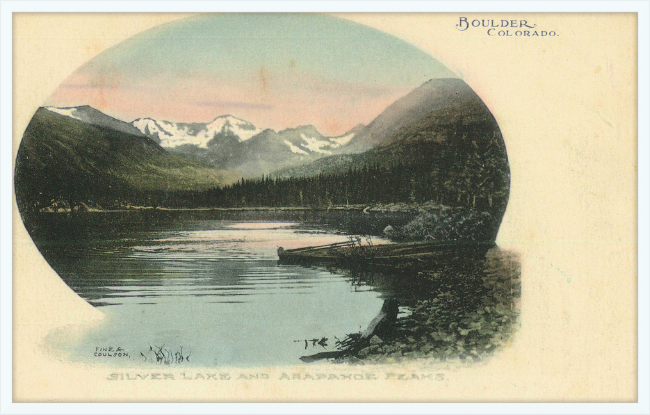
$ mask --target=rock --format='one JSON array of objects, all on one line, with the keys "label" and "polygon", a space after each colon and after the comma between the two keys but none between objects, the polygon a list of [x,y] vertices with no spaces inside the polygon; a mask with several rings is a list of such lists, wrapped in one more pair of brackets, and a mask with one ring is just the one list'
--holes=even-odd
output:
[{"label": "rock", "polygon": [[370,349],[369,347],[361,349],[358,353],[358,357],[360,358],[364,358],[367,357],[370,353]]},{"label": "rock", "polygon": [[429,345],[426,345],[421,348],[420,349],[421,352],[426,353],[430,352],[434,347],[432,345],[428,344]]},{"label": "rock", "polygon": [[383,340],[376,335],[374,335],[369,341],[371,345],[375,345],[383,343]]},{"label": "rock", "polygon": [[399,349],[399,348],[394,345],[385,345],[387,346],[383,347],[384,352],[388,354],[393,353],[400,350]]},{"label": "rock", "polygon": [[389,225],[384,228],[383,233],[388,236],[391,236],[394,232],[394,228],[390,225]]}]

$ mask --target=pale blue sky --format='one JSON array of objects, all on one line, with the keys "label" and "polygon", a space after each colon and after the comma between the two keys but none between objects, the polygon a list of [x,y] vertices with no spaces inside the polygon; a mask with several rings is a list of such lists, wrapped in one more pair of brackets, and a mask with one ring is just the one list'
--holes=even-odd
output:
[{"label": "pale blue sky", "polygon": [[360,122],[367,123],[391,102],[430,79],[457,76],[432,57],[410,44],[378,30],[342,19],[319,14],[206,14],[176,21],[141,33],[106,51],[87,63],[68,79],[48,101],[49,105],[71,105],[90,104],[112,115],[125,119],[148,116],[176,121],[209,121],[219,115],[230,113],[264,127],[283,128],[303,124],[313,124],[327,134],[341,133]]}]

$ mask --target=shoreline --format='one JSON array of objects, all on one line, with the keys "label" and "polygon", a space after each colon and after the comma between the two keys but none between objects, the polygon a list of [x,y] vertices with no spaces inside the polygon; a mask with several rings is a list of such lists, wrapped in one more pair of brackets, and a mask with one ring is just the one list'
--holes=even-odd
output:
[{"label": "shoreline", "polygon": [[512,344],[521,325],[521,273],[519,255],[495,248],[489,250],[483,259],[478,262],[482,264],[471,269],[464,268],[466,273],[461,279],[452,271],[454,264],[431,267],[421,265],[419,270],[406,271],[402,275],[417,279],[426,285],[435,283],[436,288],[428,298],[403,298],[399,305],[401,314],[389,327],[377,332],[356,349],[341,349],[341,356],[329,359],[330,363],[358,365],[391,364],[417,360],[430,363],[447,363],[452,362],[473,364],[485,361],[495,354]]},{"label": "shoreline", "polygon": [[513,341],[516,334],[520,327],[520,312],[517,299],[511,308],[503,304],[489,304],[457,321],[453,320],[457,317],[445,318],[440,315],[439,309],[445,307],[440,304],[439,300],[445,301],[444,295],[430,300],[421,300],[408,307],[410,314],[401,318],[395,334],[389,337],[373,336],[369,343],[357,351],[331,360],[332,363],[345,363],[353,365],[364,364],[391,364],[417,360],[421,361],[475,363],[487,360],[494,354],[508,347]]},{"label": "shoreline", "polygon": [[429,202],[423,203],[408,203],[372,204],[346,205],[323,207],[294,206],[272,207],[232,207],[228,208],[220,207],[174,208],[143,206],[130,206],[120,209],[105,209],[90,207],[86,207],[79,210],[72,210],[68,208],[57,208],[59,209],[45,208],[33,213],[44,214],[96,213],[140,212],[144,211],[151,212],[232,212],[249,211],[253,212],[258,211],[262,212],[305,211],[319,211],[323,212],[332,211],[345,211],[369,213],[420,213],[425,212],[429,209],[441,206],[440,204]]}]

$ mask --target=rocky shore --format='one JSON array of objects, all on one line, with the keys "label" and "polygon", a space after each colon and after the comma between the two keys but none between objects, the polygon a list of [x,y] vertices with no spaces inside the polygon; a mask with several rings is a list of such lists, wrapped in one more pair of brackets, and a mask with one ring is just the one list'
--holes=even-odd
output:
[{"label": "rocky shore", "polygon": [[[369,344],[352,354],[341,356],[334,362],[355,364],[378,363],[395,363],[416,359],[427,359],[440,362],[449,361],[471,362],[483,360],[512,342],[519,325],[520,281],[520,265],[516,255],[495,248],[489,252],[480,266],[468,268],[464,270],[420,271],[417,278],[433,283],[435,287],[427,299],[402,300],[400,315],[391,332],[382,337],[376,336],[371,338]],[[427,284],[421,284],[423,291]]]}]

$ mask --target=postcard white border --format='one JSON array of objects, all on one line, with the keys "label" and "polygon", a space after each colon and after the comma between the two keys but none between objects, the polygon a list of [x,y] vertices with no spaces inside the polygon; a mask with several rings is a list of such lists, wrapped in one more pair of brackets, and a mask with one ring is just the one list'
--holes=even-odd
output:
[{"label": "postcard white border", "polygon": [[[432,413],[541,414],[545,413],[608,414],[612,413],[649,414],[649,349],[650,258],[647,254],[650,250],[650,180],[650,134],[649,77],[650,1],[609,1],[589,2],[583,1],[547,2],[477,1],[445,2],[421,1],[321,1],[305,2],[283,1],[210,1],[114,1],[1,1],[0,6],[0,142],[1,165],[0,182],[0,346],[0,414],[12,414],[155,413],[159,414],[248,413],[292,414],[299,413],[321,414],[326,413],[384,414],[391,413]],[[363,404],[259,404],[255,403],[191,404],[147,404],[123,403],[82,404],[12,403],[12,195],[12,77],[12,13],[24,12],[248,12],[252,10],[260,12],[532,12],[638,12],[638,233],[638,403],[584,403],[576,404],[554,403],[497,403],[477,404],[473,403]]]}]

